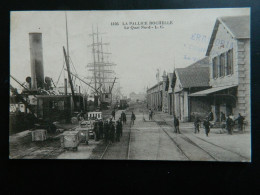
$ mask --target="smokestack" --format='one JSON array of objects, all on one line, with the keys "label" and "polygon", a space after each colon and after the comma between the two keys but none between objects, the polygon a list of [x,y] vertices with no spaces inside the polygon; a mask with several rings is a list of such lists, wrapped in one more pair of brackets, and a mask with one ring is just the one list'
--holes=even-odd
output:
[{"label": "smokestack", "polygon": [[32,89],[43,88],[44,88],[44,76],[43,61],[42,42],[42,33],[29,33],[30,52],[31,64],[31,69]]}]

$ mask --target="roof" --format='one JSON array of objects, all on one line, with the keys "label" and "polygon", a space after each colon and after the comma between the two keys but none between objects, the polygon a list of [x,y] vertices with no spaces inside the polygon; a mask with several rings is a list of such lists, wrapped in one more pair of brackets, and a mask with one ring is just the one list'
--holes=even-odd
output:
[{"label": "roof", "polygon": [[207,57],[205,57],[201,59],[192,64],[185,68],[194,68],[205,67],[209,67],[209,58]]},{"label": "roof", "polygon": [[158,86],[159,83],[160,86],[163,82],[164,81],[160,81],[160,82],[151,87],[147,90],[147,91],[152,89]]},{"label": "roof", "polygon": [[203,67],[201,68],[178,68],[175,70],[177,74],[181,84],[183,88],[196,87],[208,87],[209,85],[209,66],[208,68]]},{"label": "roof", "polygon": [[192,97],[199,96],[207,96],[209,94],[219,91],[230,88],[237,86],[238,85],[233,85],[229,86],[215,87],[205,90],[190,94],[189,96],[194,96]]},{"label": "roof", "polygon": [[218,29],[218,27],[220,23],[224,25],[233,37],[233,38],[238,39],[249,39],[250,37],[250,19],[249,15],[244,15],[240,16],[231,16],[221,17],[217,18],[210,40],[206,54],[208,56],[211,49],[213,45]]}]

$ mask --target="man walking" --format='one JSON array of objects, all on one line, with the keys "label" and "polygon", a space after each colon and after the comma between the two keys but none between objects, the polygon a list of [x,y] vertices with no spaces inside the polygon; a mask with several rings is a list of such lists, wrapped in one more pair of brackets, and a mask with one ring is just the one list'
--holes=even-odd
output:
[{"label": "man walking", "polygon": [[195,135],[198,131],[198,134],[200,130],[199,129],[200,123],[201,121],[198,116],[195,118],[194,124],[195,130]]},{"label": "man walking", "polygon": [[173,132],[178,133],[180,134],[179,127],[179,120],[176,116],[175,114],[174,117],[174,125],[175,131]]},{"label": "man walking", "polygon": [[205,131],[207,138],[210,131],[210,125],[209,118],[206,118],[203,123],[205,130]]},{"label": "man walking", "polygon": [[131,124],[134,125],[134,122],[136,118],[134,113],[132,111],[131,120]]}]

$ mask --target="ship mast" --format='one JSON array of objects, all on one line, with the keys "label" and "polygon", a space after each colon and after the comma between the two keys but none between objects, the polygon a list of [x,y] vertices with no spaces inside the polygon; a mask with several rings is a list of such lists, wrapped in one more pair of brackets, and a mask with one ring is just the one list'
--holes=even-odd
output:
[{"label": "ship mast", "polygon": [[[104,33],[99,33],[98,27],[95,34],[94,30],[92,25],[92,34],[89,35],[92,36],[92,44],[88,46],[92,48],[93,59],[93,63],[90,63],[86,66],[88,67],[88,71],[93,72],[93,76],[88,79],[94,79],[94,89],[99,90],[100,94],[103,92],[107,93],[110,90],[106,88],[113,83],[114,75],[113,77],[114,72],[115,71],[111,70],[111,67],[117,65],[109,62],[105,62],[104,57],[104,55],[108,55],[112,53],[104,52],[103,50],[103,46],[105,45],[109,45],[109,43],[103,43],[102,37],[100,35]],[[108,86],[106,85],[109,84]]]}]

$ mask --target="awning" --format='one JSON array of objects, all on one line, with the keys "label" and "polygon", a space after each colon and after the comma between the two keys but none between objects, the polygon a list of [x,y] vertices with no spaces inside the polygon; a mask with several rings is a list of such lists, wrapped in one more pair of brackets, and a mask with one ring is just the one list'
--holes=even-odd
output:
[{"label": "awning", "polygon": [[205,90],[190,94],[189,96],[193,97],[200,96],[207,96],[209,94],[219,91],[230,88],[238,86],[236,85],[232,85],[230,86],[215,87]]}]

